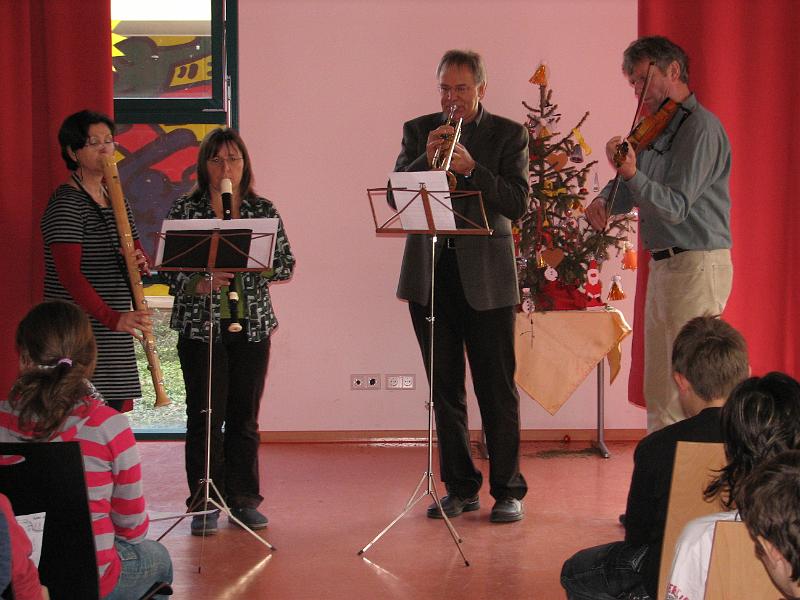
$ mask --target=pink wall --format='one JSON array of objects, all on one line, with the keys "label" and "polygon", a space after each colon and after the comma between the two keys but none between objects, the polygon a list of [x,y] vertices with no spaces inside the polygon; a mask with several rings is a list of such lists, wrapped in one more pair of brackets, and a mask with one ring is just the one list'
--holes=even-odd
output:
[{"label": "pink wall", "polygon": [[[383,185],[399,151],[403,121],[439,108],[433,69],[445,49],[464,46],[483,52],[488,68],[487,109],[523,122],[525,115],[521,100],[536,101],[539,89],[527,82],[540,60],[547,60],[564,130],[576,123],[586,109],[592,112],[582,132],[594,150],[592,158],[601,158],[605,140],[626,131],[635,108],[633,95],[620,74],[621,51],[636,35],[637,0],[555,0],[482,2],[441,0],[386,2],[355,0],[239,0],[241,129],[254,161],[258,190],[278,204],[299,263],[293,281],[272,287],[280,327],[273,340],[273,353],[260,422],[265,431],[424,429],[427,388],[406,305],[394,296],[403,240],[376,237],[365,190]],[[595,424],[594,374],[553,418],[522,392],[523,429],[591,428]],[[624,343],[625,366],[617,382],[606,389],[606,428],[644,428],[644,413],[626,402],[626,385],[630,341]],[[350,373],[416,373],[418,386],[416,391],[350,391]],[[612,260],[603,274],[606,289],[618,265]],[[623,271],[625,290],[632,295],[635,277]],[[616,304],[632,320],[631,300]],[[471,426],[480,426],[473,397]],[[611,169],[602,164],[601,181],[609,177]]]}]

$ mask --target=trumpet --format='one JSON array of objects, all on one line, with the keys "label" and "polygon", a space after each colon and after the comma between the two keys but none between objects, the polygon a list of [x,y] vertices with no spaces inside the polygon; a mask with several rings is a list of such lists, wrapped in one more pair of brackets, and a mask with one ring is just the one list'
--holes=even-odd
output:
[{"label": "trumpet", "polygon": [[457,184],[455,175],[449,170],[455,146],[459,142],[463,118],[460,118],[456,121],[454,117],[457,109],[457,105],[451,105],[449,113],[445,125],[452,127],[455,130],[453,134],[444,134],[441,136],[444,141],[436,150],[431,165],[432,170],[444,170],[447,175],[448,183],[450,190],[454,190]]}]

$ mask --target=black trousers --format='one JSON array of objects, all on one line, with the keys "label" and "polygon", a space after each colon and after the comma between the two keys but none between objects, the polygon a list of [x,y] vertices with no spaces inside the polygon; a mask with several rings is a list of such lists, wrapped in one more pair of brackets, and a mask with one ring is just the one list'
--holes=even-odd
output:
[{"label": "black trousers", "polygon": [[[229,506],[238,508],[257,507],[261,502],[257,451],[259,442],[257,417],[267,369],[270,345],[269,339],[256,343],[248,342],[244,333],[232,334],[224,332],[222,341],[214,344],[213,353],[210,476]],[[200,483],[205,476],[205,460],[208,357],[208,343],[180,337],[177,345],[186,389],[187,428],[185,446],[186,475],[190,493],[187,505],[194,499],[204,497]]]},{"label": "black trousers", "polygon": [[[444,249],[436,268],[434,323],[434,407],[442,478],[449,493],[462,497],[470,497],[476,494],[482,485],[482,474],[473,463],[470,450],[465,383],[465,348],[484,428],[490,463],[490,494],[497,499],[509,497],[520,499],[527,493],[527,485],[519,469],[520,418],[519,413],[519,396],[513,378],[515,370],[514,337],[514,306],[482,311],[472,309],[465,298],[459,274],[455,250]],[[410,313],[429,379],[430,336],[429,307],[409,302]]]}]

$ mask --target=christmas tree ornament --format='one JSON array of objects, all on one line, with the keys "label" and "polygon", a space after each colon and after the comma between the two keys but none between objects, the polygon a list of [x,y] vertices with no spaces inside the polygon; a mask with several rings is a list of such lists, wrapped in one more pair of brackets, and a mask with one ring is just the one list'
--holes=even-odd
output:
[{"label": "christmas tree ornament", "polygon": [[622,300],[626,298],[626,296],[622,288],[620,275],[614,275],[612,278],[612,283],[607,299],[611,301],[615,301]]},{"label": "christmas tree ornament", "polygon": [[570,154],[569,158],[571,162],[576,163],[584,163],[584,158],[582,149],[580,145],[576,144],[573,148]]},{"label": "christmas tree ornament", "polygon": [[592,151],[591,147],[587,144],[580,131],[578,127],[571,129],[576,142],[578,143],[582,151],[586,156],[591,155]]},{"label": "christmas tree ornament", "polygon": [[529,82],[536,85],[543,86],[548,86],[548,79],[547,66],[545,62],[541,62],[530,79]]},{"label": "christmas tree ornament", "polygon": [[547,266],[544,272],[544,277],[547,281],[552,282],[556,281],[558,278],[558,273],[555,268],[551,266]]},{"label": "christmas tree ornament", "polygon": [[636,270],[638,265],[638,259],[637,254],[633,247],[633,244],[627,241],[623,243],[624,251],[622,262],[622,268],[628,270]]},{"label": "christmas tree ornament", "polygon": [[579,289],[587,298],[587,306],[602,306],[602,283],[600,279],[600,273],[596,259],[592,259],[589,263],[586,273],[585,280]]},{"label": "christmas tree ornament", "polygon": [[539,269],[544,269],[547,265],[544,260],[541,254],[541,250],[537,250],[536,253],[536,268]]},{"label": "christmas tree ornament", "polygon": [[531,313],[535,310],[534,304],[531,293],[530,288],[523,288],[522,291],[523,292],[522,297],[521,307],[523,312],[529,315]]},{"label": "christmas tree ornament", "polygon": [[539,133],[536,137],[539,139],[550,137],[552,135],[546,126],[542,125],[539,129]]},{"label": "christmas tree ornament", "polygon": [[546,162],[552,166],[556,171],[561,171],[567,163],[568,158],[566,152],[552,152],[545,158]]},{"label": "christmas tree ornament", "polygon": [[561,263],[564,260],[565,254],[563,250],[559,248],[547,248],[541,252],[541,255],[546,264],[556,269]]}]

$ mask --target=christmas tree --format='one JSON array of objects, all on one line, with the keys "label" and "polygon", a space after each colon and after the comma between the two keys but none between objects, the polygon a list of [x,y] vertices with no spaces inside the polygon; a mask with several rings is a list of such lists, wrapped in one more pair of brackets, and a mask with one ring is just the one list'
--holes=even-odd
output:
[{"label": "christmas tree", "polygon": [[[552,89],[548,89],[548,76],[546,64],[540,64],[530,82],[539,87],[539,106],[532,106],[522,101],[529,114],[525,124],[529,131],[530,189],[528,212],[518,221],[518,271],[521,289],[528,288],[536,310],[583,308],[589,304],[603,304],[586,290],[587,271],[595,275],[609,257],[610,248],[617,248],[617,254],[632,247],[630,240],[635,215],[616,215],[611,218],[605,230],[601,232],[592,229],[584,215],[584,207],[588,202],[587,181],[597,161],[585,162],[584,156],[592,152],[579,130],[589,116],[588,111],[569,132],[563,135],[557,129],[561,116],[552,100]],[[598,175],[594,173],[594,192],[599,192]]]}]

